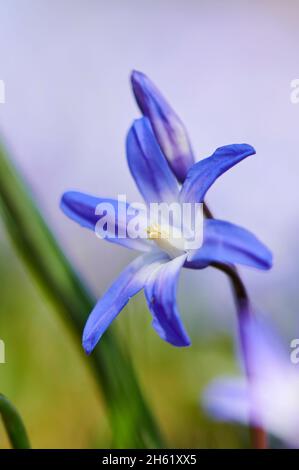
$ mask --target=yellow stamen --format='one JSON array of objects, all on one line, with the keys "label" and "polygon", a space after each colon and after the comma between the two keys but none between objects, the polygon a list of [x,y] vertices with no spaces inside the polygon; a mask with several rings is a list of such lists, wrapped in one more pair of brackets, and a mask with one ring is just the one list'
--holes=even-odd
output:
[{"label": "yellow stamen", "polygon": [[153,240],[165,238],[169,238],[169,233],[168,233],[164,230],[157,224],[153,224],[152,226],[148,227],[146,231],[148,235],[149,238]]},{"label": "yellow stamen", "polygon": [[184,241],[182,237],[175,237],[170,233],[171,227],[162,227],[155,223],[149,227],[148,227],[146,231],[149,239],[153,240],[159,247],[162,250],[169,254],[169,256],[173,258],[179,256],[185,252],[183,245]]}]

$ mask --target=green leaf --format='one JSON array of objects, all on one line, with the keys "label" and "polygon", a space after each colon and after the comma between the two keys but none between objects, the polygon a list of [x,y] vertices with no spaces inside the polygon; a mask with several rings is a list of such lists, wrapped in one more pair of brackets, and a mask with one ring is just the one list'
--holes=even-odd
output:
[{"label": "green leaf", "polygon": [[15,449],[30,449],[30,444],[25,427],[21,418],[16,408],[12,404],[4,395],[0,394],[0,413],[7,433],[12,446]]},{"label": "green leaf", "polygon": [[[15,169],[3,147],[0,146],[0,207],[6,227],[14,244],[25,263],[34,275],[37,281],[53,302],[62,318],[71,326],[76,335],[76,342],[81,345],[81,336],[86,319],[96,301],[80,279],[63,253],[43,218],[36,204],[19,172]],[[122,350],[115,332],[110,329],[105,334],[100,343],[91,356],[86,359],[91,366],[105,398],[110,417],[113,435],[113,446],[138,448],[157,447],[163,446],[159,430],[139,386],[132,364],[125,351]]]}]

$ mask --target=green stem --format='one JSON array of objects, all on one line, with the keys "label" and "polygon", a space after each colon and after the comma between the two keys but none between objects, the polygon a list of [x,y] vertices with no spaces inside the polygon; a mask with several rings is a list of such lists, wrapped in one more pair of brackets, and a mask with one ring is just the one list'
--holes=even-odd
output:
[{"label": "green stem", "polygon": [[[0,207],[6,227],[14,244],[27,266],[33,273],[41,286],[50,297],[64,320],[70,325],[77,336],[76,341],[81,343],[81,336],[86,319],[94,304],[95,300],[79,278],[70,264],[63,254],[54,237],[47,226],[22,179],[10,161],[4,149],[0,146]],[[161,437],[158,428],[141,392],[131,361],[121,348],[115,332],[110,329],[104,336],[92,355],[88,359],[88,363],[92,365],[97,380],[102,390],[110,415],[113,437],[113,447],[137,447],[142,448],[163,446]]]},{"label": "green stem", "polygon": [[11,444],[14,449],[30,449],[30,444],[25,427],[21,418],[16,408],[12,404],[4,395],[0,394],[0,413],[7,433]]}]

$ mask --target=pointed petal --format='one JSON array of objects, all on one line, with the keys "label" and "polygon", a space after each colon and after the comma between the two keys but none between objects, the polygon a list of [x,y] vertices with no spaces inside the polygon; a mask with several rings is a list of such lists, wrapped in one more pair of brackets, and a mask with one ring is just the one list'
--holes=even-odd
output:
[{"label": "pointed petal", "polygon": [[127,138],[127,159],[130,170],[140,192],[143,196],[146,202],[172,202],[178,200],[179,190],[177,181],[170,169],[164,157],[152,131],[149,121],[145,117],[135,121],[133,125],[130,129]]},{"label": "pointed petal", "polygon": [[274,330],[259,317],[241,317],[242,339],[246,350],[248,382],[241,381],[237,379],[219,379],[215,381],[205,390],[203,403],[206,409],[215,417],[222,420],[228,420],[239,421],[245,424],[251,423],[263,427],[289,444],[296,447],[299,445],[298,432],[299,403],[298,396],[298,372],[291,364],[289,354],[282,346],[281,342],[273,331]]},{"label": "pointed petal", "polygon": [[128,203],[106,198],[101,198],[92,196],[80,192],[70,191],[63,194],[60,206],[63,212],[70,218],[82,226],[96,232],[96,225],[104,214],[98,210],[101,204],[106,213],[104,219],[108,221],[107,226],[107,236],[105,240],[122,245],[128,248],[135,249],[141,251],[149,251],[151,248],[149,240],[140,238],[130,238],[127,232],[127,227],[130,217],[127,213]]},{"label": "pointed petal", "polygon": [[221,147],[216,150],[213,155],[200,161],[191,167],[183,184],[181,191],[180,198],[182,202],[203,202],[206,192],[219,176],[244,159],[249,156],[255,154],[255,151],[253,147],[247,144],[234,144]]},{"label": "pointed petal", "polygon": [[281,339],[273,326],[268,323],[260,314],[258,317],[249,317],[245,316],[241,318],[241,326],[243,333],[243,337],[246,342],[246,346],[248,354],[248,366],[250,369],[250,375],[254,378],[255,382],[272,383],[277,383],[286,384],[291,381],[290,377],[295,370],[291,361],[288,349],[284,347]]},{"label": "pointed petal", "polygon": [[103,334],[115,318],[128,302],[130,298],[143,288],[146,281],[152,271],[156,269],[162,263],[170,259],[161,252],[153,252],[155,253],[144,254],[137,258],[131,263],[127,267],[114,282],[110,288],[106,292],[97,303],[90,315],[85,326],[83,334],[83,347],[88,354],[91,353]]},{"label": "pointed petal", "polygon": [[298,447],[299,443],[298,431],[299,429],[299,404],[298,391],[299,377],[297,368],[292,362],[290,356],[290,350],[284,346],[282,339],[278,336],[272,325],[260,316],[242,317],[241,324],[243,341],[246,347],[247,363],[247,368],[250,379],[250,389],[253,412],[268,430],[293,446]]},{"label": "pointed petal", "polygon": [[145,293],[149,308],[153,316],[153,326],[161,338],[170,343],[176,346],[189,346],[191,342],[185,329],[181,321],[176,302],[176,293],[179,273],[186,259],[186,255],[182,255],[164,264],[152,273],[145,286]]},{"label": "pointed petal", "polygon": [[245,380],[240,379],[229,378],[225,379],[216,379],[206,388],[203,394],[202,403],[205,410],[215,418],[224,421],[234,421],[246,424],[249,422],[249,416],[252,420],[252,415],[250,416],[250,409],[251,405],[249,392]]},{"label": "pointed petal", "polygon": [[140,72],[134,71],[131,76],[133,90],[136,100],[141,111],[150,121],[157,140],[169,164],[179,181],[184,181],[188,170],[194,163],[194,158],[187,132],[182,122],[154,84],[147,76]]},{"label": "pointed petal", "polygon": [[214,219],[207,219],[204,223],[204,236],[203,245],[198,250],[190,251],[188,257],[186,266],[201,269],[213,263],[242,264],[264,270],[270,269],[272,265],[272,254],[266,246],[255,237],[252,233],[241,227],[228,222]]}]

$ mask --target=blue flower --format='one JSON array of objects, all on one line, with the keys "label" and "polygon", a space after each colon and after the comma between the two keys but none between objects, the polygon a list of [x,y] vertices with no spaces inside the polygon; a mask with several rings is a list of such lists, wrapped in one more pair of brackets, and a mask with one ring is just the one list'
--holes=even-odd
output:
[{"label": "blue flower", "polygon": [[242,318],[243,341],[246,341],[250,382],[244,378],[220,378],[213,381],[206,389],[203,396],[203,405],[209,414],[222,421],[232,421],[247,424],[251,423],[259,427],[263,427],[269,432],[294,447],[299,447],[299,374],[298,365],[292,364],[290,356],[283,347],[281,341],[268,324],[260,320]]},{"label": "blue flower", "polygon": [[[89,316],[83,334],[83,345],[86,352],[90,353],[111,323],[127,303],[131,297],[143,289],[153,320],[153,327],[162,339],[176,346],[189,346],[190,340],[179,315],[175,299],[179,273],[182,267],[194,269],[201,269],[215,263],[243,264],[260,269],[269,269],[272,264],[272,253],[251,233],[240,227],[225,221],[208,219],[204,221],[203,245],[196,250],[186,250],[161,233],[161,227],[147,227],[149,239],[131,237],[127,229],[127,219],[121,214],[127,214],[125,210],[117,214],[117,218],[109,221],[108,227],[115,225],[115,231],[107,236],[107,240],[143,252],[121,274],[98,302]],[[255,153],[253,148],[246,144],[235,144],[218,148],[213,155],[191,166],[188,170],[190,154],[184,153],[174,160],[175,166],[180,161],[180,169],[185,157],[188,162],[185,166],[187,172],[181,187],[166,159],[148,118],[144,117],[135,121],[129,131],[127,138],[127,157],[129,168],[139,190],[147,204],[160,202],[199,203],[203,202],[207,190],[220,175],[245,158]],[[116,206],[118,201],[91,196],[77,192],[67,192],[62,196],[61,207],[66,215],[81,225],[94,231],[99,220],[96,210],[98,204],[105,202]],[[126,234],[123,238],[114,237],[120,230]],[[156,101],[156,108],[162,113],[163,106]],[[176,145],[184,150],[188,147],[180,145],[176,134]],[[179,124],[172,124],[177,129]],[[155,126],[159,129],[158,120]],[[184,173],[180,170],[181,178]]]},{"label": "blue flower", "polygon": [[185,178],[189,169],[194,164],[194,157],[188,135],[183,123],[151,80],[144,74],[137,71],[133,71],[131,78],[133,91],[138,105],[143,115],[149,119],[157,140],[177,179],[182,182]]}]

